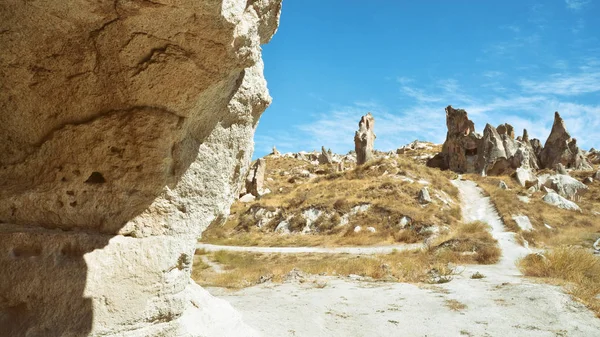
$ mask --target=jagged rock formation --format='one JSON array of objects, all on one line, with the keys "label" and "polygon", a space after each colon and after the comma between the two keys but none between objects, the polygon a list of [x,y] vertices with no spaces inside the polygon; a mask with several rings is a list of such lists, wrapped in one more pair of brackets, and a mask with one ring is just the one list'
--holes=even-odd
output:
[{"label": "jagged rock formation", "polygon": [[264,194],[264,183],[266,168],[266,160],[263,158],[259,158],[251,167],[246,178],[245,185],[245,191],[241,193],[244,194],[249,193],[256,197],[258,197]]},{"label": "jagged rock formation", "polygon": [[[463,172],[476,172],[476,162],[481,136],[475,132],[475,127],[473,122],[468,119],[467,111],[460,109],[453,109],[450,105],[446,109],[447,136],[442,150],[440,162],[437,166],[454,171]],[[437,160],[434,156],[434,161]]]},{"label": "jagged rock formation", "polygon": [[370,112],[366,115],[361,117],[359,124],[359,130],[355,134],[354,140],[355,144],[355,149],[357,160],[357,165],[361,165],[373,159],[373,152],[374,142],[376,138],[374,131],[374,126],[375,122],[373,117]]},{"label": "jagged rock formation", "polygon": [[0,270],[0,335],[5,336],[167,336],[241,336],[254,334],[227,305],[215,300],[189,280],[196,238],[211,222],[224,220],[244,178],[252,153],[252,137],[258,118],[271,101],[262,75],[261,44],[267,43],[278,27],[281,0],[232,1],[206,1],[182,0],[175,6],[154,2],[132,1],[91,1],[74,4],[65,1],[43,2],[34,6],[24,2],[9,1],[0,5],[0,176]]},{"label": "jagged rock formation", "polygon": [[320,153],[318,158],[319,164],[332,164],[334,163],[333,154],[330,148],[328,151],[327,151],[323,145]]},{"label": "jagged rock formation", "polygon": [[271,155],[276,156],[280,156],[281,154],[274,145],[272,151]]},{"label": "jagged rock formation", "polygon": [[572,139],[566,128],[564,121],[558,112],[555,112],[554,122],[551,133],[540,155],[540,159],[544,168],[555,168],[559,163],[570,169],[583,170],[591,170],[592,168],[583,151],[578,148],[576,139]]},{"label": "jagged rock formation", "polygon": [[[523,135],[515,139],[514,128],[509,124],[503,124],[496,127],[487,124],[484,130],[483,136],[476,133],[474,123],[468,119],[467,111],[449,106],[446,109],[446,119],[448,130],[447,136],[441,153],[429,160],[427,164],[431,167],[437,167],[463,173],[479,173],[483,175],[491,175],[510,174],[519,168],[531,171],[543,168],[554,168],[559,162],[569,168],[582,169],[587,169],[591,168],[584,155],[576,146],[576,141],[569,136],[564,127],[564,123],[557,113],[552,133],[547,141],[546,146],[542,148],[540,140],[530,139],[526,129]],[[521,177],[526,176],[525,172],[521,172]],[[526,181],[520,181],[522,185]]]}]

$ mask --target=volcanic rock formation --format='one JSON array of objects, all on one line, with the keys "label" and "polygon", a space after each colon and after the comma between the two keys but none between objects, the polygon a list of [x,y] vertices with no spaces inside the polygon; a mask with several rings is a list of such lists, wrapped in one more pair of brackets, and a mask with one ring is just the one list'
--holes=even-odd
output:
[{"label": "volcanic rock formation", "polygon": [[514,128],[508,124],[502,124],[496,128],[487,124],[482,135],[476,133],[474,123],[468,119],[467,111],[449,106],[446,109],[446,119],[448,130],[447,136],[441,152],[427,162],[428,166],[451,170],[463,173],[479,173],[483,175],[490,175],[509,174],[520,168],[524,170],[536,170],[542,168],[553,168],[560,162],[568,168],[579,169],[590,169],[591,167],[582,151],[577,148],[576,142],[566,131],[563,121],[557,112],[553,130],[544,148],[538,139],[530,139],[526,129],[523,135],[515,139]]},{"label": "volcanic rock formation", "polygon": [[355,144],[355,149],[357,160],[357,165],[361,165],[367,162],[373,158],[373,152],[374,142],[376,138],[374,131],[374,126],[375,122],[373,117],[370,112],[366,115],[361,117],[359,124],[359,130],[355,134],[354,140]]},{"label": "volcanic rock formation", "polygon": [[578,148],[576,139],[572,139],[566,128],[564,121],[558,112],[556,112],[551,133],[543,149],[540,154],[540,159],[544,168],[556,168],[557,164],[561,164],[568,168],[579,170],[591,170],[592,168],[583,151]]},{"label": "volcanic rock formation", "polygon": [[235,336],[252,335],[251,329],[244,325],[231,307],[214,299],[190,280],[195,243],[201,232],[212,222],[224,220],[247,172],[253,149],[252,139],[258,118],[271,101],[263,75],[260,45],[268,42],[278,27],[281,0],[181,0],[176,5],[151,1],[89,1],[81,2],[55,1],[33,4],[10,0],[0,4],[0,271],[0,336]]}]

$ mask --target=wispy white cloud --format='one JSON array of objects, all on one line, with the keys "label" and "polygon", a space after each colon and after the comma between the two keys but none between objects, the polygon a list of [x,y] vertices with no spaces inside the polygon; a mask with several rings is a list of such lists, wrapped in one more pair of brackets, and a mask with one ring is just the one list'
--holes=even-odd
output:
[{"label": "wispy white cloud", "polygon": [[519,84],[523,90],[530,93],[570,96],[575,96],[600,91],[600,70],[589,71],[576,74],[566,74],[562,73],[550,75],[549,78],[544,78],[536,80],[526,79],[520,79]]},{"label": "wispy white cloud", "polygon": [[490,78],[495,78],[500,77],[505,73],[498,71],[485,71],[482,75],[485,77]]},{"label": "wispy white cloud", "polygon": [[565,0],[566,7],[571,10],[578,11],[584,8],[590,1],[588,0]]}]

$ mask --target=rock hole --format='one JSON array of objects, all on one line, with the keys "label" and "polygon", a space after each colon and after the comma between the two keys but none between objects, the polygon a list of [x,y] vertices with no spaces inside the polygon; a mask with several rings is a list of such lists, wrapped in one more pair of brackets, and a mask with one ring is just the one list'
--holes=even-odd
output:
[{"label": "rock hole", "polygon": [[28,246],[24,247],[17,247],[13,248],[12,253],[14,257],[19,258],[26,258],[38,256],[41,254],[41,248],[39,247],[35,247]]},{"label": "rock hole", "polygon": [[72,207],[76,207],[77,205],[77,201],[74,201],[68,204]]},{"label": "rock hole", "polygon": [[70,196],[74,196],[75,193],[73,192],[75,191],[69,190],[65,192],[67,193],[66,194]]},{"label": "rock hole", "polygon": [[106,181],[102,174],[98,172],[94,171],[96,172],[93,172],[85,182],[85,183],[90,184],[102,184],[106,182]]},{"label": "rock hole", "polygon": [[465,151],[465,155],[468,156],[476,156],[478,152],[478,149],[476,148],[472,148],[474,149],[466,149]]}]

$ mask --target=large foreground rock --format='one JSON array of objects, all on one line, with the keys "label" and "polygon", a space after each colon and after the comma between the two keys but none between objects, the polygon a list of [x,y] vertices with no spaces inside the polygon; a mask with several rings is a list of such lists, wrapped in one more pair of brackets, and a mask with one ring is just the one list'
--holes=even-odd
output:
[{"label": "large foreground rock", "polygon": [[0,234],[0,336],[241,336],[253,334],[226,305],[217,303],[189,281],[196,239],[211,222],[224,220],[247,171],[252,152],[252,136],[259,117],[270,102],[263,74],[260,44],[268,42],[279,24],[280,0],[177,1],[176,6],[154,2],[45,2],[33,4],[10,0],[0,4]]}]

